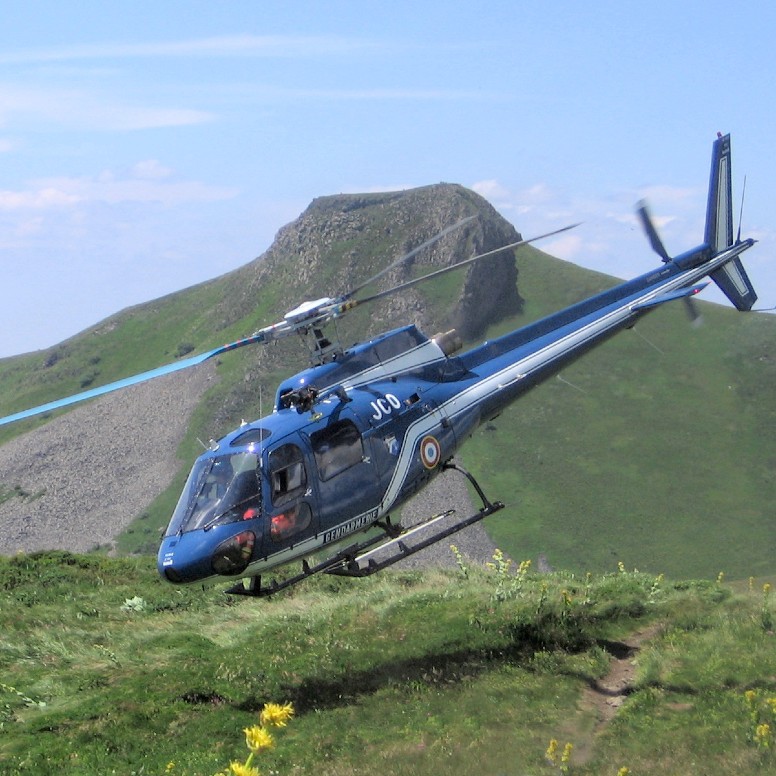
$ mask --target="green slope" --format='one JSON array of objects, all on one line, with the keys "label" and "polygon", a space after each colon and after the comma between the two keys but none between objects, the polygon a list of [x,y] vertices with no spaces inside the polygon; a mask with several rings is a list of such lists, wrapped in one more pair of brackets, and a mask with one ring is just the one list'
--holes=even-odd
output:
[{"label": "green slope", "polygon": [[[745,315],[709,303],[702,304],[703,326],[692,328],[681,305],[661,309],[580,360],[558,378],[538,388],[476,434],[462,456],[480,478],[490,496],[507,502],[509,508],[489,519],[489,530],[497,543],[519,560],[545,553],[551,565],[581,572],[605,570],[620,561],[656,573],[711,577],[722,571],[737,578],[773,572],[776,555],[776,319],[770,316]],[[539,317],[607,286],[611,280],[531,250],[520,252],[520,290],[527,302],[527,318]]]},{"label": "green slope", "polygon": [[[623,570],[579,579],[567,574],[513,576],[480,568],[423,574],[389,572],[367,580],[316,579],[271,601],[229,600],[216,588],[179,590],[163,584],[145,561],[54,553],[0,560],[0,771],[9,776],[160,774],[210,775],[247,756],[243,728],[256,724],[264,702],[293,702],[297,714],[286,729],[276,731],[277,746],[254,761],[262,773],[328,776],[351,774],[559,774],[565,743],[574,744],[567,772],[582,776],[614,774],[626,766],[632,774],[699,773],[762,774],[776,767],[774,750],[755,738],[758,725],[776,723],[768,701],[776,695],[776,652],[773,648],[774,599],[760,581],[737,592],[718,582],[672,582]],[[552,739],[559,741],[555,765],[544,755]],[[629,676],[617,686],[614,675],[624,669]]]}]

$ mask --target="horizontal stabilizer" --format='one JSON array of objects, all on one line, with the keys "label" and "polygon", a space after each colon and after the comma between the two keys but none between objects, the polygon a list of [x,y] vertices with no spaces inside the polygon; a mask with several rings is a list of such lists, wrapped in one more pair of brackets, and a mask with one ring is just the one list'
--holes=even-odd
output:
[{"label": "horizontal stabilizer", "polygon": [[749,311],[757,299],[757,295],[739,257],[735,258],[715,271],[709,276],[738,310]]},{"label": "horizontal stabilizer", "polygon": [[697,294],[707,286],[709,282],[703,282],[687,288],[682,288],[662,294],[633,306],[631,309],[634,310],[650,309],[664,303],[678,299],[691,297]]}]

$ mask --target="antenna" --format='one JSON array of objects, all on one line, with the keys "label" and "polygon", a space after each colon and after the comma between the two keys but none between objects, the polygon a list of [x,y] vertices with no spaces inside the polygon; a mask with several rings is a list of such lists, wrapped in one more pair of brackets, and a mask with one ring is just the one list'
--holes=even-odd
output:
[{"label": "antenna", "polygon": [[739,222],[736,243],[737,244],[741,242],[741,227],[746,186],[746,176],[744,176],[742,192],[742,196],[739,217]]}]

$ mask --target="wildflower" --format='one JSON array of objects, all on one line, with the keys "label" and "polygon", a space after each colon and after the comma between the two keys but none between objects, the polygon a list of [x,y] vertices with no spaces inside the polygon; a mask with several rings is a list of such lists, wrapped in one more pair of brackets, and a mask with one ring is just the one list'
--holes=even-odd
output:
[{"label": "wildflower", "polygon": [[623,574],[626,573],[625,565],[622,561],[618,561],[618,569],[619,573]]},{"label": "wildflower", "polygon": [[717,577],[717,582],[718,584],[722,584],[725,576],[724,571],[720,571]]},{"label": "wildflower", "polygon": [[626,776],[630,773],[630,769],[628,767],[622,766],[618,771],[617,776]]},{"label": "wildflower", "polygon": [[249,766],[236,761],[231,763],[227,772],[231,776],[260,776],[260,772],[255,768]]},{"label": "wildflower", "polygon": [[293,717],[294,713],[293,705],[290,703],[283,704],[267,703],[264,706],[260,715],[260,721],[262,726],[266,726],[285,727],[288,721]]},{"label": "wildflower", "polygon": [[258,753],[265,750],[271,749],[274,745],[274,741],[272,736],[265,728],[255,725],[249,728],[245,728],[244,731],[246,738],[246,744],[249,750],[254,753]]},{"label": "wildflower", "polygon": [[512,559],[506,559],[502,550],[498,548],[494,551],[492,558],[493,558],[493,562],[487,562],[485,566],[501,576],[503,576],[507,574],[512,563]]},{"label": "wildflower", "polygon": [[565,746],[561,758],[561,770],[564,774],[568,772],[569,765],[573,748],[573,744],[569,741]]},{"label": "wildflower", "polygon": [[450,548],[454,556],[459,569],[464,576],[468,578],[468,568],[465,562],[464,556],[460,550],[457,545],[451,543]]},{"label": "wildflower", "polygon": [[767,723],[763,723],[758,725],[755,731],[755,740],[757,744],[765,748],[770,747],[773,743],[773,732],[770,725]]},{"label": "wildflower", "polygon": [[552,764],[555,765],[557,764],[557,757],[558,741],[553,738],[549,743],[548,747],[545,754],[546,759]]}]

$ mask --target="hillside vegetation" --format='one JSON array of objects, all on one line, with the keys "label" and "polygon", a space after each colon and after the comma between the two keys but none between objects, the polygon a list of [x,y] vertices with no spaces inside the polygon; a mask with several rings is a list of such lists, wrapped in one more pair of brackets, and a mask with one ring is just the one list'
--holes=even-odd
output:
[{"label": "hillside vegetation", "polygon": [[146,561],[53,553],[0,559],[0,771],[7,775],[212,774],[247,756],[243,729],[256,723],[265,702],[293,703],[296,717],[276,735],[276,747],[253,762],[266,774],[524,774],[655,774],[762,774],[776,769],[776,660],[773,595],[761,579],[732,590],[724,581],[677,582],[616,567],[605,575],[534,574],[530,566],[510,567],[496,554],[490,568],[461,566],[449,572],[388,572],[365,581],[320,578],[268,601],[228,599],[218,588],[175,589],[162,583]]},{"label": "hillside vegetation", "polygon": [[[494,542],[517,557],[533,557],[543,552],[553,567],[576,571],[605,570],[620,560],[646,571],[680,577],[714,578],[721,570],[731,578],[775,573],[776,557],[776,316],[739,313],[720,305],[700,302],[701,326],[691,327],[682,305],[666,306],[579,360],[573,366],[516,403],[493,423],[480,429],[462,454],[491,496],[507,503],[507,509],[486,521]],[[525,315],[503,322],[493,334],[549,313],[611,285],[615,281],[525,247],[518,254],[520,292],[526,300]]]}]

